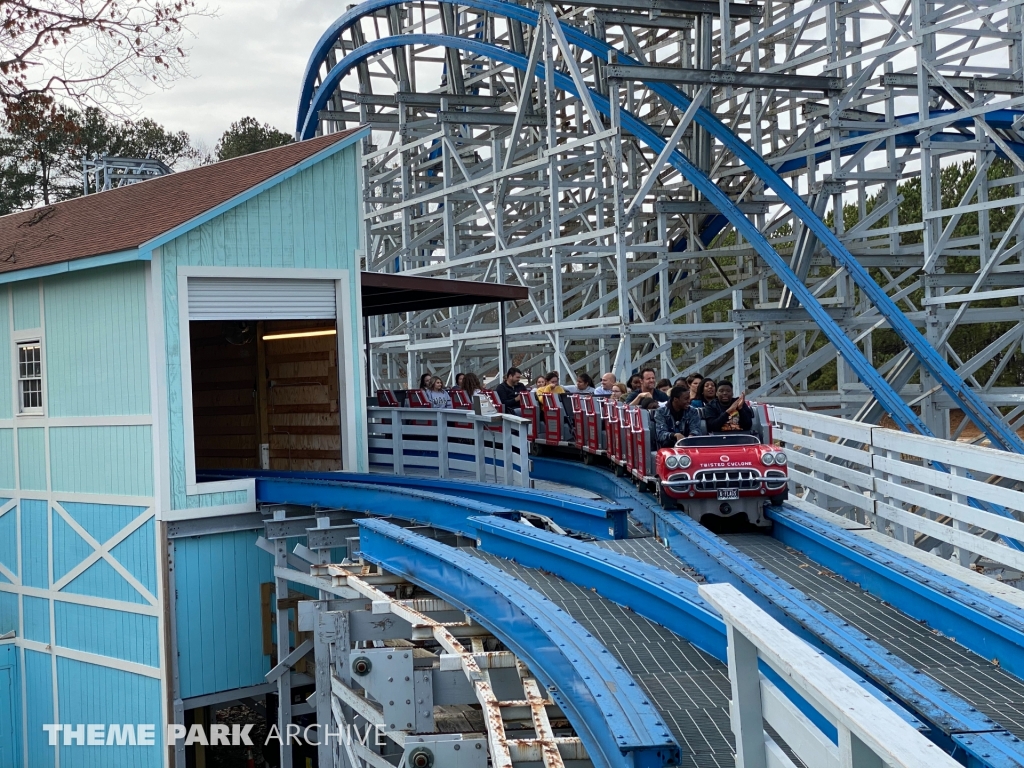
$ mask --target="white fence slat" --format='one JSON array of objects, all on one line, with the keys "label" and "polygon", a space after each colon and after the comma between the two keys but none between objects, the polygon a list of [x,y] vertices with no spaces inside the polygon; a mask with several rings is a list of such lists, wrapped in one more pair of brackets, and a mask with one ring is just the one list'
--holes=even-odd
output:
[{"label": "white fence slat", "polygon": [[836,747],[769,679],[761,675],[761,692],[765,719],[792,750],[799,756],[804,764],[818,768],[839,768],[839,753]]},{"label": "white fence slat", "polygon": [[873,500],[869,497],[832,483],[824,479],[814,477],[791,467],[789,471],[790,481],[819,492],[829,497],[844,503],[866,511],[873,511]]},{"label": "white fence slat", "polygon": [[789,467],[799,466],[822,473],[869,491],[873,489],[873,477],[868,473],[830,462],[823,459],[793,452],[787,449],[786,454],[790,458]]},{"label": "white fence slat", "polygon": [[848,439],[868,444],[871,440],[872,426],[867,424],[801,410],[775,407],[774,412],[777,423],[802,429],[826,433],[841,439]]},{"label": "white fence slat", "polygon": [[1024,570],[1024,554],[1005,546],[951,527],[882,502],[876,502],[877,516],[953,545],[992,559],[997,562],[1019,569]]},{"label": "white fence slat", "polygon": [[793,449],[812,450],[817,453],[834,456],[857,464],[870,465],[870,454],[865,450],[852,446],[842,445],[807,434],[799,434],[785,429],[775,429],[772,434],[776,440],[782,442],[787,449]]},{"label": "white fence slat", "polygon": [[[856,682],[834,663],[781,625],[730,584],[701,584],[698,591],[721,615],[729,631],[730,643],[730,675],[734,697],[746,688],[738,689],[735,677],[743,672],[732,663],[732,638],[739,636],[756,648],[757,657],[787,681],[805,701],[835,723],[841,734],[840,747],[852,745],[858,747],[853,764],[854,768],[866,750],[892,768],[957,768],[959,764],[880,701],[866,688]],[[732,712],[742,711],[747,702],[733,701]],[[754,696],[762,705],[761,686],[757,686]],[[797,752],[806,765],[821,765],[804,757]],[[765,746],[763,755],[772,751]]]},{"label": "white fence slat", "polygon": [[908,487],[883,480],[878,478],[876,487],[880,494],[927,510],[942,515],[1003,535],[1020,540],[1024,538],[1024,523],[965,505]]},{"label": "white fence slat", "polygon": [[797,768],[797,766],[771,738],[766,732],[765,735],[765,749],[767,768]]},{"label": "white fence slat", "polygon": [[1024,481],[1024,456],[985,447],[900,432],[887,429],[875,428],[873,441],[876,446],[946,464],[954,464],[987,475],[992,474]]},{"label": "white fence slat", "polygon": [[891,474],[897,474],[931,486],[939,490],[954,494],[959,494],[994,503],[1018,511],[1024,510],[1024,494],[1018,491],[967,477],[956,473],[958,466],[951,467],[954,473],[944,473],[927,466],[922,467],[910,463],[897,461],[883,456],[875,456],[875,467]]}]

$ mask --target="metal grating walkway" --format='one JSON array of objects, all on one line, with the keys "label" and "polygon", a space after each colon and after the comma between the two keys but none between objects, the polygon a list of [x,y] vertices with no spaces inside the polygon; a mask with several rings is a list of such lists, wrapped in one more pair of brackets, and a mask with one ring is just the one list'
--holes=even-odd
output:
[{"label": "metal grating walkway", "polygon": [[642,538],[634,538],[619,540],[606,540],[594,542],[595,545],[626,555],[645,563],[655,566],[679,576],[689,579],[697,583],[704,583],[705,579],[701,576],[691,567],[658,542],[655,538],[649,536]]},{"label": "metal grating walkway", "polygon": [[[685,768],[734,768],[735,764],[728,711],[730,684],[725,666],[669,631],[593,592],[541,571],[522,567],[513,562],[474,550],[467,550],[514,576],[543,594],[569,613],[615,656],[645,690],[683,747]],[[652,546],[661,548],[653,539],[636,539],[616,542],[601,542],[605,546],[635,556],[628,548],[618,549],[633,542],[648,542]],[[694,578],[682,570],[682,563],[667,553],[675,561],[671,571]]]},{"label": "metal grating walkway", "polygon": [[1019,738],[1024,738],[1024,682],[950,639],[934,631],[815,562],[805,555],[768,536],[753,534],[734,534],[723,537],[732,545],[789,583],[881,644],[894,654],[928,675]]}]

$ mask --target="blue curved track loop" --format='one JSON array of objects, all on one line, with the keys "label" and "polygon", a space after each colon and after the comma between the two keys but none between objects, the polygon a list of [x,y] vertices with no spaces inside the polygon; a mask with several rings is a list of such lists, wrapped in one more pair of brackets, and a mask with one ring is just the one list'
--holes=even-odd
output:
[{"label": "blue curved track loop", "polygon": [[531,588],[497,568],[452,547],[440,544],[381,520],[360,520],[360,548],[364,558],[433,592],[451,604],[467,612],[497,636],[528,665],[575,727],[595,768],[661,768],[681,764],[681,750],[645,694],[611,654],[562,609]]},{"label": "blue curved track loop", "polygon": [[[1024,454],[1024,442],[959,376],[918,331],[837,237],[765,160],[708,111],[701,107],[693,119],[743,161],[791,210],[838,261],[915,354],[926,369],[996,447]],[[785,283],[902,430],[932,433],[866,360],[761,234],[715,185],[675,150],[669,162],[703,193],[754,246],[758,252]],[[492,45],[441,35],[404,35],[367,44],[349,54],[331,70],[313,94],[314,82],[320,65],[339,35],[361,18],[384,7],[399,4],[404,0],[368,0],[339,18],[322,36],[308,62],[301,93],[297,122],[301,138],[310,138],[315,132],[318,115],[344,75],[357,63],[381,50],[419,43],[457,48],[481,54],[525,71],[525,57]],[[529,25],[537,25],[539,15],[532,10],[498,0],[462,0],[459,4],[502,15]],[[624,64],[640,64],[623,53],[569,25],[561,24],[568,42],[603,58],[614,52]],[[665,142],[638,119],[623,111],[623,126],[658,152]],[[681,110],[690,106],[690,99],[675,87],[662,83],[647,83],[651,90]],[[559,89],[580,96],[569,78],[556,74]],[[591,97],[600,111],[607,113],[608,101],[592,91]],[[543,77],[541,66],[537,76]]]},{"label": "blue curved track loop", "polygon": [[[422,519],[418,521],[456,532],[473,535],[465,519],[473,514],[482,515],[484,508],[498,510],[486,513],[519,519],[519,510],[547,516],[562,528],[587,534],[599,539],[628,538],[627,508],[621,505],[561,493],[474,482],[352,473],[236,470],[217,470],[200,474],[200,482],[239,477],[256,478],[256,496],[261,502],[283,504],[287,503],[314,504],[320,508],[373,509],[375,515],[402,517],[407,508],[416,508],[416,499],[420,496],[432,502],[420,511]],[[425,516],[435,508],[433,502],[437,495],[460,502],[448,516],[442,507],[427,520]]]}]

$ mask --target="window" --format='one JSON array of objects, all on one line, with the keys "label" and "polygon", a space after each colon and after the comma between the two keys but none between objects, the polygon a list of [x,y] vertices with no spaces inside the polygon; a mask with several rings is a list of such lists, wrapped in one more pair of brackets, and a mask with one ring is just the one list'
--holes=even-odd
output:
[{"label": "window", "polygon": [[37,341],[18,343],[18,385],[19,405],[21,413],[41,413],[43,405],[41,355],[41,344]]}]

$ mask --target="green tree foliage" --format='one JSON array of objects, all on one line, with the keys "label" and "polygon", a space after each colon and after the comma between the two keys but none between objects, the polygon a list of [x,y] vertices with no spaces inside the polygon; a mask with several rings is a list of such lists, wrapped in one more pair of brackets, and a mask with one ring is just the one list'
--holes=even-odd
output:
[{"label": "green tree foliage", "polygon": [[54,106],[42,99],[23,100],[9,111],[0,128],[0,214],[37,205],[59,202],[82,194],[82,161],[100,156],[113,156],[158,159],[172,167],[198,158],[198,152],[192,145],[187,132],[171,132],[149,119],[118,121],[94,107],[80,111],[68,107]]},{"label": "green tree foliage", "polygon": [[[976,178],[977,170],[973,159],[941,168],[938,181],[942,208],[979,203],[977,194],[964,198]],[[975,356],[1012,327],[1012,322],[959,325],[950,336],[949,343],[959,360],[965,361]],[[899,185],[898,192],[904,199],[898,207],[898,218],[901,225],[922,223],[921,178],[915,178]],[[997,159],[988,168],[989,189],[988,198],[992,200],[1006,199],[1015,196],[1014,184],[999,184],[1001,180],[1015,175],[1013,163],[1005,159]],[[872,334],[876,365],[881,365],[903,350],[905,345],[893,331],[886,329]],[[1024,358],[1018,348],[1007,350],[1013,357],[995,382],[999,386],[1021,386],[1024,382]],[[988,246],[990,252],[996,247],[1002,233],[1009,227],[1016,212],[1013,206],[989,209],[989,231],[995,234]],[[948,274],[975,274],[980,270],[981,262],[979,255],[949,255],[940,266],[940,270]],[[963,214],[953,231],[951,241],[979,236],[979,212]],[[971,302],[972,309],[1018,305],[1015,298]],[[974,374],[979,382],[985,383],[1001,360],[1000,354]],[[923,240],[923,230],[916,229],[899,235],[901,245],[920,244]],[[858,219],[857,206],[845,206],[844,218],[848,226]],[[907,298],[919,310],[925,293],[922,288],[910,293]],[[872,270],[873,277],[883,285],[887,282],[880,270]],[[978,245],[966,244],[960,251],[974,251]],[[867,201],[868,211],[878,200],[877,195]],[[940,221],[943,228],[950,222],[947,216]],[[876,229],[888,225],[884,220],[875,225]],[[951,360],[951,365],[957,366],[956,360]]]},{"label": "green tree foliage", "polygon": [[261,125],[256,118],[246,116],[235,122],[226,130],[217,144],[215,149],[217,160],[225,160],[289,144],[293,141],[293,137],[265,123]]}]

